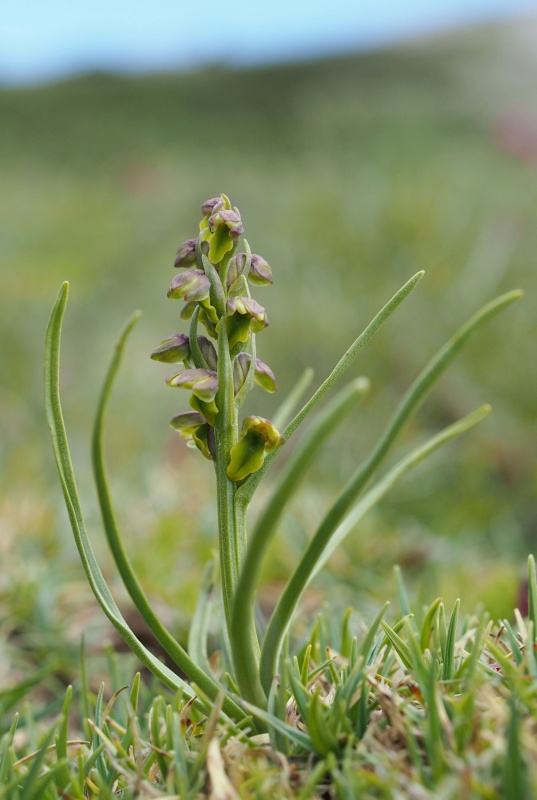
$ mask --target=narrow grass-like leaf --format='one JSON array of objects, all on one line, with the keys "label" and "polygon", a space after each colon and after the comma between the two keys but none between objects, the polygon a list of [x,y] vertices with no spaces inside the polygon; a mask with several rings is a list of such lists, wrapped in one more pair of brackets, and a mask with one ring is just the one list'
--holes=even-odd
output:
[{"label": "narrow grass-like leaf", "polygon": [[[168,686],[176,691],[182,687],[190,697],[194,694],[186,682],[163,664],[142,644],[132,631],[121,614],[110,592],[98,565],[87,535],[77,490],[62,413],[59,392],[59,360],[62,323],[68,297],[68,284],[64,283],[61,288],[50,318],[46,336],[45,361],[45,402],[47,419],[51,434],[54,453],[64,497],[76,544],[89,583],[95,596],[104,612],[128,646],[146,667]],[[230,699],[228,709],[240,718],[243,713]]]},{"label": "narrow grass-like leaf", "polygon": [[[123,545],[113,507],[108,484],[103,447],[104,420],[111,392],[121,361],[124,349],[129,335],[141,315],[136,311],[125,325],[116,344],[113,356],[107,372],[101,393],[94,425],[92,443],[92,460],[103,524],[109,546],[124,584],[136,607],[164,650],[188,678],[202,688],[205,694],[213,700],[217,697],[220,688],[210,675],[210,670],[205,671],[203,665],[196,662],[170,634],[152,608],[142,588]],[[224,712],[236,719],[241,718],[240,708],[228,697]],[[196,634],[199,629],[196,623]]]},{"label": "narrow grass-like leaf", "polygon": [[309,735],[290,725],[279,719],[275,716],[262,709],[258,708],[247,702],[243,702],[244,709],[253,716],[259,719],[268,726],[271,726],[287,738],[308,752],[313,752],[313,743]]},{"label": "narrow grass-like leaf", "polygon": [[439,606],[442,602],[441,598],[437,598],[431,605],[427,611],[424,618],[421,629],[420,643],[422,650],[429,649],[431,645],[430,641],[432,632],[434,628],[435,618],[437,615]]},{"label": "narrow grass-like leaf", "polygon": [[[511,625],[508,620],[503,620],[503,623],[507,636],[515,661],[518,667],[522,662],[524,657],[518,641],[516,637],[515,633]],[[531,645],[531,643],[528,643],[528,649]]]},{"label": "narrow grass-like leaf", "polygon": [[334,516],[338,524],[334,526],[325,521],[330,517],[325,519],[310,542],[298,566],[289,580],[278,602],[267,629],[262,648],[260,670],[263,687],[269,687],[282,638],[291,622],[292,616],[303,592],[310,581],[364,515],[381,500],[388,491],[414,467],[440,447],[477,425],[487,417],[490,412],[490,406],[485,405],[445,429],[409,454],[393,467],[367,492],[340,522],[338,513]]},{"label": "narrow grass-like leaf", "polygon": [[388,600],[382,607],[375,618],[369,630],[362,641],[359,646],[358,654],[363,655],[368,666],[373,663],[378,653],[378,648],[374,646],[375,639],[378,629],[387,610],[390,605]]},{"label": "narrow grass-like leaf", "polygon": [[424,740],[430,762],[433,781],[437,782],[443,774],[445,763],[443,741],[443,730],[439,710],[442,699],[439,693],[436,677],[437,663],[434,657],[432,661],[423,671],[425,679],[421,682],[420,686],[424,699],[424,704],[427,709],[427,721]]},{"label": "narrow grass-like leaf", "polygon": [[32,762],[31,768],[26,776],[19,796],[20,800],[34,800],[34,798],[39,798],[43,787],[40,781],[40,773],[46,757],[48,749],[54,738],[55,734],[55,725],[52,725],[41,745],[41,748]]},{"label": "narrow grass-like leaf", "polygon": [[292,693],[303,721],[307,726],[309,717],[309,707],[311,699],[311,693],[307,690],[306,686],[301,683],[300,670],[296,657],[289,666],[289,680]]},{"label": "narrow grass-like leaf", "polygon": [[456,630],[458,621],[460,606],[460,599],[457,599],[454,604],[448,627],[446,641],[446,646],[443,665],[442,676],[442,680],[451,680],[454,673],[454,659],[456,635],[457,631]]},{"label": "narrow grass-like leaf", "polygon": [[191,691],[187,684],[164,665],[149,652],[136,637],[123,618],[110,592],[97,563],[86,532],[70,456],[59,396],[59,359],[61,328],[67,300],[68,284],[64,283],[61,288],[51,316],[47,330],[45,357],[45,400],[47,419],[51,433],[53,448],[63,493],[76,544],[91,588],[106,615],[129,647],[142,662],[169,687],[176,690],[182,685],[191,696]]},{"label": "narrow grass-like leaf", "polygon": [[[471,336],[480,326],[523,295],[517,290],[500,296],[477,311],[434,356],[410,387],[401,401],[379,441],[365,461],[352,476],[339,498],[326,515],[290,581],[275,612],[278,619],[273,625],[280,630],[277,634],[270,626],[267,632],[270,636],[268,644],[269,653],[278,647],[278,638],[288,624],[295,607],[295,602],[306,584],[324,563],[337,545],[336,536],[328,549],[326,544],[353,504],[368,481],[389,451],[403,428],[413,416],[437,380]],[[272,657],[262,652],[261,666],[263,686],[269,686],[273,667],[266,664]],[[250,491],[247,481],[241,489],[246,499]],[[282,622],[280,615],[282,602],[287,606]],[[261,480],[258,470],[249,480]],[[292,583],[291,598],[285,595]]]},{"label": "narrow grass-like leaf", "polygon": [[137,713],[139,698],[141,675],[139,671],[135,675],[133,680],[129,698],[132,709],[135,714]]},{"label": "narrow grass-like leaf", "polygon": [[[99,746],[101,742],[98,735],[97,730],[99,730],[103,720],[103,703],[105,686],[104,682],[101,682],[97,696],[95,711],[95,719],[94,723],[91,719],[88,720],[92,733],[92,750],[95,751]],[[108,769],[103,754],[95,763],[99,772],[99,773],[104,780],[106,780],[108,776]]]},{"label": "narrow grass-like leaf", "polygon": [[351,655],[353,638],[350,631],[350,621],[352,613],[352,607],[349,607],[345,612],[342,622],[341,631],[341,637],[340,652],[343,657],[349,659]]},{"label": "narrow grass-like leaf", "polygon": [[62,716],[59,729],[56,738],[56,755],[57,759],[62,765],[58,764],[58,771],[56,777],[56,783],[59,790],[64,790],[69,783],[70,779],[66,760],[67,758],[67,747],[69,724],[69,714],[72,695],[72,686],[68,686],[66,692],[65,698],[62,711]]},{"label": "narrow grass-like leaf", "polygon": [[507,747],[504,764],[504,776],[502,797],[506,800],[530,800],[531,795],[528,792],[526,773],[526,768],[522,757],[520,737],[520,716],[516,706],[516,702],[514,698],[511,701],[511,711],[509,723],[507,731]]},{"label": "narrow grass-like leaf", "polygon": [[195,611],[190,625],[188,639],[188,652],[190,657],[205,674],[211,675],[211,669],[207,654],[207,641],[213,602],[212,598],[214,589],[215,573],[215,562],[212,560],[207,563],[203,573],[201,587],[199,592]]},{"label": "narrow grass-like leaf", "polygon": [[[287,585],[275,611],[266,633],[262,650],[260,670],[263,688],[270,686],[271,676],[274,670],[274,657],[277,653],[281,637],[289,625],[300,595],[311,578],[321,567],[348,531],[348,523],[355,518],[357,510],[344,518],[367,482],[389,451],[406,423],[410,420],[437,380],[478,327],[523,295],[517,290],[505,294],[488,303],[472,316],[436,354],[412,384],[391,419],[384,433],[369,456],[353,475],[342,493],[325,517],[302,559]],[[466,421],[476,424],[473,420],[473,416],[486,413],[486,406],[455,424],[464,425]],[[374,487],[363,500],[371,496]],[[341,536],[333,535],[336,530],[340,532]],[[377,486],[384,484],[385,478]],[[537,617],[537,601],[535,607]]]},{"label": "narrow grass-like leaf", "polygon": [[308,682],[309,670],[309,666],[312,648],[311,643],[307,645],[304,655],[301,669],[300,674],[300,678],[303,685],[307,686]]},{"label": "narrow grass-like leaf", "polygon": [[[303,407],[295,416],[282,432],[283,437],[287,441],[325,395],[340,378],[352,363],[360,351],[374,335],[382,325],[412,291],[424,275],[423,271],[417,273],[398,291],[378,313],[341,358],[330,374]],[[277,450],[267,456],[262,467],[250,476],[241,487],[239,496],[242,503],[247,506],[258,485],[277,454]]]},{"label": "narrow grass-like leaf", "polygon": [[314,797],[316,798],[320,796],[317,790],[318,784],[320,784],[327,772],[327,762],[321,759],[314,767],[311,771],[307,779],[296,796],[296,800],[310,800]]},{"label": "narrow grass-like leaf", "polygon": [[0,787],[9,780],[11,768],[11,750],[19,719],[19,714],[16,712],[8,731],[0,742]]},{"label": "narrow grass-like leaf", "polygon": [[355,724],[355,730],[358,740],[361,740],[367,730],[369,715],[369,702],[370,687],[365,674],[362,680],[361,693],[356,707]]},{"label": "narrow grass-like leaf", "polygon": [[354,696],[358,686],[363,680],[365,669],[365,659],[361,655],[355,662],[351,669],[349,669],[343,680],[337,690],[337,697],[343,700],[345,708],[347,712],[351,705]]},{"label": "narrow grass-like leaf", "polygon": [[[374,664],[378,657],[383,647],[389,644],[389,640],[386,634],[384,632],[378,636],[371,649],[367,662],[367,666]],[[389,665],[390,655],[387,653],[383,659],[382,664],[378,667],[382,675],[382,670],[389,669]],[[407,617],[404,617],[393,626],[393,630],[397,633],[402,630],[405,625]]]},{"label": "narrow grass-like leaf", "polygon": [[533,627],[531,620],[528,624],[528,640],[526,644],[525,653],[527,662],[528,672],[534,680],[537,680],[537,660],[535,655],[535,651]]},{"label": "narrow grass-like leaf", "polygon": [[323,758],[331,752],[339,753],[340,748],[337,736],[331,729],[329,710],[325,708],[321,700],[319,692],[315,691],[310,697],[307,728],[312,741],[315,752]]},{"label": "narrow grass-like leaf", "polygon": [[457,678],[461,677],[464,678],[464,689],[469,692],[473,689],[477,667],[480,662],[480,658],[483,652],[484,644],[490,634],[492,627],[492,620],[489,620],[485,626],[481,629],[476,629],[473,641],[469,654],[464,660],[459,667],[456,674]]},{"label": "narrow grass-like leaf", "polygon": [[407,669],[412,669],[413,665],[412,653],[409,647],[395,631],[395,630],[388,625],[385,621],[381,621],[381,625],[387,637],[393,648]]},{"label": "narrow grass-like leaf", "polygon": [[445,605],[442,601],[439,605],[437,631],[438,645],[441,651],[442,661],[445,661],[446,654],[447,634],[446,614]]},{"label": "narrow grass-like leaf", "polygon": [[528,558],[528,616],[533,624],[534,635],[537,635],[537,576],[534,556],[530,555]]}]

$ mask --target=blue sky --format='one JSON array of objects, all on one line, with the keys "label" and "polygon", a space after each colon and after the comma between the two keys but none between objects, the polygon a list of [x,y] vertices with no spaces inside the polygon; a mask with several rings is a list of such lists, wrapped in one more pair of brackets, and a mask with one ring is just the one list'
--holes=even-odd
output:
[{"label": "blue sky", "polygon": [[84,3],[66,0],[4,0],[0,20],[0,81],[5,84],[41,82],[92,69],[138,72],[193,67],[200,64],[225,61],[237,64],[258,64],[307,58],[374,47],[409,37],[453,27],[528,13],[537,13],[537,0],[360,0],[332,0],[326,2],[299,0],[220,0],[219,4],[210,0],[93,0]]}]

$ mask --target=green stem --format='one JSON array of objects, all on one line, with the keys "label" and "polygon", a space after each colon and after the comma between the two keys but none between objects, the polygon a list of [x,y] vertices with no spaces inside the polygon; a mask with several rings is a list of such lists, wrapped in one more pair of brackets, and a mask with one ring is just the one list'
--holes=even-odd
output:
[{"label": "green stem", "polygon": [[192,316],[189,333],[189,342],[192,359],[196,368],[209,369],[209,367],[203,355],[199,346],[197,334],[200,307],[196,306]]},{"label": "green stem", "polygon": [[236,490],[236,484],[228,479],[227,472],[231,448],[237,441],[237,430],[233,386],[233,370],[229,350],[225,316],[220,322],[218,336],[218,369],[219,387],[216,397],[217,413],[215,423],[215,438],[216,442],[215,467],[216,472],[220,562],[224,608],[227,626],[229,629],[233,599],[237,583],[244,545],[244,531],[239,531],[241,542],[237,533],[234,501]]},{"label": "green stem", "polygon": [[[320,448],[368,389],[369,383],[366,379],[360,378],[351,383],[336,396],[314,423],[279,475],[275,489],[261,514],[253,531],[241,571],[234,602],[232,624],[230,630],[230,641],[236,664],[235,676],[244,698],[262,708],[266,707],[267,700],[259,679],[259,649],[256,636],[252,647],[245,650],[243,646],[246,630],[250,638],[255,630],[254,613],[254,595],[260,572],[262,560],[283,512]],[[245,517],[246,509],[238,500],[235,504]]]}]

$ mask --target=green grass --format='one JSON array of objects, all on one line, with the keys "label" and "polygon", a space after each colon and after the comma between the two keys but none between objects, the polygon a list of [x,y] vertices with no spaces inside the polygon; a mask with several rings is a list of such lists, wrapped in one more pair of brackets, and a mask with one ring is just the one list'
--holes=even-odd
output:
[{"label": "green grass", "polygon": [[[222,718],[220,703],[206,717],[180,693],[174,696],[161,687],[126,678],[127,663],[110,652],[108,666],[110,680],[95,691],[82,679],[73,692],[69,686],[58,717],[35,719],[31,709],[15,718],[0,740],[0,799],[41,798],[45,800],[99,798],[277,798],[445,798],[469,797],[486,800],[530,800],[537,787],[535,732],[537,666],[534,653],[535,604],[525,621],[517,611],[515,623],[494,624],[487,614],[459,614],[459,601],[447,609],[440,599],[414,612],[398,575],[400,618],[385,606],[368,628],[355,614],[346,614],[339,626],[331,615],[319,615],[296,658],[283,664],[279,682],[274,685],[268,712],[245,706],[254,715],[238,726]],[[530,561],[530,595],[535,603],[535,573]],[[266,723],[268,733],[255,733],[255,717]]]}]

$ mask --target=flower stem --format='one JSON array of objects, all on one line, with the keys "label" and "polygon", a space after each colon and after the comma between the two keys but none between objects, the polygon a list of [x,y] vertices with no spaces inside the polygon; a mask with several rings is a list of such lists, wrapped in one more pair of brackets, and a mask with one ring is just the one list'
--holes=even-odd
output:
[{"label": "flower stem", "polygon": [[[231,447],[237,442],[237,428],[233,389],[233,374],[225,320],[221,321],[218,336],[218,368],[219,388],[215,399],[218,410],[215,422],[216,453],[215,464],[216,475],[220,562],[224,608],[227,628],[230,627],[231,613],[241,560],[241,552],[244,548],[243,542],[238,540],[234,501],[236,484],[227,477],[227,469]],[[240,539],[245,538],[242,530]]]}]

